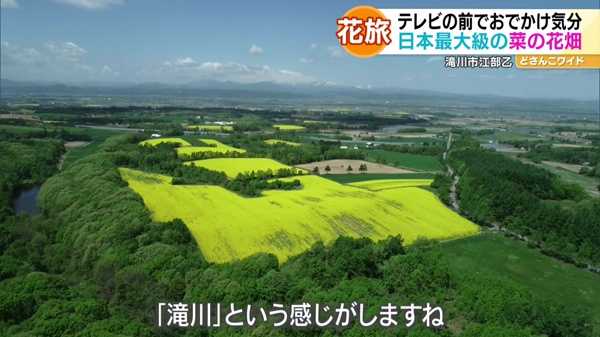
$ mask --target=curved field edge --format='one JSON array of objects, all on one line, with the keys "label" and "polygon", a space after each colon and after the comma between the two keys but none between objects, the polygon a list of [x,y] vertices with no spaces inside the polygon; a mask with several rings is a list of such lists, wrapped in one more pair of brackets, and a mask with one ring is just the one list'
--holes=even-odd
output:
[{"label": "curved field edge", "polygon": [[379,191],[383,190],[409,187],[413,187],[430,186],[434,179],[380,179],[378,180],[372,180],[357,182],[352,182],[347,185],[363,188],[373,191]]},{"label": "curved field edge", "polygon": [[148,145],[152,146],[156,146],[163,143],[174,144],[178,144],[181,146],[191,146],[191,144],[185,140],[181,138],[175,137],[172,137],[168,138],[162,138],[148,139],[141,142],[139,144],[143,146]]},{"label": "curved field edge", "polygon": [[200,138],[199,140],[208,146],[185,146],[179,147],[176,149],[178,156],[191,156],[195,154],[207,152],[212,153],[219,153],[223,154],[228,153],[245,153],[246,150],[233,147],[230,146],[213,139]]},{"label": "curved field edge", "polygon": [[156,146],[163,143],[174,144],[178,144],[176,151],[179,156],[191,156],[196,154],[208,152],[211,153],[219,153],[223,154],[230,153],[245,153],[246,150],[229,146],[214,139],[201,138],[197,139],[202,143],[206,144],[206,146],[193,146],[190,142],[178,137],[170,137],[166,138],[146,139],[138,144],[144,146],[148,145],[151,146]]},{"label": "curved field edge", "polygon": [[373,192],[365,189],[344,185],[315,176],[303,176],[293,178],[301,180],[304,189],[292,191],[264,191],[264,196],[256,198],[244,198],[219,186],[191,185],[170,185],[171,177],[120,168],[120,174],[132,189],[141,196],[155,221],[165,222],[178,218],[184,221],[195,238],[202,253],[208,261],[220,263],[240,259],[260,252],[273,253],[281,262],[306,250],[319,240],[327,244],[339,236],[364,237],[379,240],[400,234],[408,245],[418,238],[447,239],[468,236],[479,232],[478,226],[445,207],[434,194],[420,188],[408,187]]},{"label": "curved field edge", "polygon": [[192,165],[196,167],[202,167],[211,170],[225,173],[229,178],[235,178],[238,174],[269,170],[276,172],[281,169],[293,170],[299,174],[303,174],[305,171],[301,169],[294,168],[269,158],[214,158],[210,159],[205,159],[186,162],[184,165]]}]

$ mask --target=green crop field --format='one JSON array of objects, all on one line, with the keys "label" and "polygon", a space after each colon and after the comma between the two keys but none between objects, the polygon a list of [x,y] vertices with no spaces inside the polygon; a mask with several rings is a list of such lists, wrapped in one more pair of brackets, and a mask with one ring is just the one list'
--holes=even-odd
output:
[{"label": "green crop field", "polygon": [[183,139],[181,138],[158,138],[154,139],[151,139],[140,142],[140,145],[148,145],[155,146],[163,143],[167,143],[178,144],[183,147],[191,146],[191,144]]},{"label": "green crop field", "polygon": [[119,169],[123,178],[136,193],[140,194],[156,221],[164,222],[179,218],[186,223],[196,240],[200,249],[207,260],[213,262],[225,262],[246,257],[259,252],[273,253],[282,261],[307,249],[320,240],[327,243],[341,235],[356,237],[367,237],[377,240],[400,233],[408,244],[420,237],[443,239],[472,235],[478,232],[477,226],[444,206],[433,194],[420,188],[406,187],[375,192],[334,182],[317,176],[303,176],[287,179],[299,179],[304,187],[300,190],[288,191],[276,190],[263,192],[263,196],[255,198],[246,198],[218,186],[186,185],[170,185],[170,177],[126,169]]},{"label": "green crop field", "polygon": [[544,255],[533,249],[528,248],[525,243],[493,233],[483,233],[483,234],[467,238],[445,242],[439,248],[448,259],[451,269],[458,274],[489,273],[515,281],[543,298],[553,298],[566,305],[587,308],[594,316],[596,324],[600,330],[600,275],[579,268]]},{"label": "green crop field", "polygon": [[283,144],[293,146],[300,146],[301,144],[299,143],[282,140],[274,139],[268,139],[264,141],[267,144],[272,145],[279,144]]},{"label": "green crop field", "polygon": [[229,132],[233,131],[233,127],[229,125],[216,125],[212,124],[208,125],[191,125],[187,126],[188,129],[193,130],[211,131],[220,132]]},{"label": "green crop field", "polygon": [[396,173],[392,174],[384,173],[362,173],[360,174],[325,174],[321,176],[327,179],[335,181],[339,183],[350,183],[373,180],[398,179],[433,179],[435,174],[427,173]]},{"label": "green crop field", "polygon": [[356,187],[364,188],[373,191],[379,191],[383,190],[400,188],[409,187],[413,187],[430,186],[433,180],[431,179],[404,179],[400,180],[392,179],[386,179],[384,180],[373,180],[365,181],[350,183],[349,185]]},{"label": "green crop field", "polygon": [[[198,160],[184,163],[187,165],[193,165],[197,167],[203,167],[210,170],[225,172],[226,175],[231,178],[235,178],[239,173],[249,173],[253,171],[266,171],[270,170],[276,173],[277,170],[282,169],[295,169],[291,167],[271,159],[265,158],[213,158],[215,159]],[[297,172],[302,173],[302,170],[296,168]]]},{"label": "green crop field", "polygon": [[396,152],[384,150],[369,150],[367,153],[367,160],[375,162],[382,163],[392,166],[410,169],[420,171],[442,171],[442,165],[437,157],[433,156],[414,154]]},{"label": "green crop field", "polygon": [[272,127],[281,131],[298,131],[305,130],[305,128],[306,127],[302,126],[287,124],[276,124]]}]

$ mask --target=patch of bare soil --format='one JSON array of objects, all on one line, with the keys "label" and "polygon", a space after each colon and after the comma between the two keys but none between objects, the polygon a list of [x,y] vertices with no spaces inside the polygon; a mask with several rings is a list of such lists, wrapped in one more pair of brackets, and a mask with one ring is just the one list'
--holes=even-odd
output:
[{"label": "patch of bare soil", "polygon": [[[296,165],[296,167],[312,171],[314,167],[318,167],[321,174],[339,174],[358,173],[385,173],[389,174],[400,173],[414,173],[414,171],[408,170],[371,162],[360,160],[355,160],[337,159],[335,160],[329,160],[309,163],[300,165]],[[359,171],[360,164],[366,164],[368,170],[364,171]],[[330,166],[330,172],[326,171],[326,166]],[[348,171],[348,166],[352,167],[352,171]]]}]

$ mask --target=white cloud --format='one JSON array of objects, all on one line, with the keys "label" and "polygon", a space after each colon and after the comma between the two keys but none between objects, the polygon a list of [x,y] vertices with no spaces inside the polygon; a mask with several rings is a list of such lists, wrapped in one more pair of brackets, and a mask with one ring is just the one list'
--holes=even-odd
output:
[{"label": "white cloud", "polygon": [[300,62],[305,64],[309,64],[314,62],[314,59],[310,58],[305,58],[303,57],[299,59]]},{"label": "white cloud", "polygon": [[82,56],[87,55],[87,51],[76,44],[72,42],[46,42],[45,46],[49,53],[58,59],[63,61],[74,62],[79,62]]},{"label": "white cloud", "polygon": [[311,48],[309,49],[314,49],[318,48],[318,45],[315,43],[311,43],[309,47]]},{"label": "white cloud", "polygon": [[253,43],[249,50],[249,53],[253,55],[258,55],[263,53],[264,52],[263,48],[260,47],[254,44]]},{"label": "white cloud", "polygon": [[190,57],[186,57],[184,58],[179,58],[174,61],[174,64],[178,66],[181,66],[194,65],[198,63],[193,59]]},{"label": "white cloud", "polygon": [[104,65],[101,70],[100,73],[105,76],[109,76],[116,77],[120,75],[120,73],[116,71],[113,70],[110,66],[106,65]]},{"label": "white cloud", "polygon": [[1,51],[0,66],[2,70],[2,76],[16,80],[44,80],[61,81],[96,80],[98,76],[107,77],[119,76],[119,73],[115,71],[108,65],[100,66],[89,65],[84,61],[87,51],[73,42],[48,42],[39,48],[28,47],[24,47],[10,43],[6,41],[2,41],[1,46]]},{"label": "white cloud", "polygon": [[0,0],[0,8],[17,8],[19,7],[17,1],[15,0]]},{"label": "white cloud", "polygon": [[342,51],[341,47],[337,46],[329,46],[328,45],[327,50],[330,56],[334,58],[338,58],[342,57]]},{"label": "white cloud", "polygon": [[197,68],[204,71],[215,72],[219,72],[223,70],[224,66],[222,63],[218,62],[204,62]]},{"label": "white cloud", "polygon": [[199,80],[209,80],[228,81],[244,83],[253,83],[266,81],[280,83],[292,84],[309,83],[315,81],[313,78],[302,73],[286,69],[274,69],[267,65],[254,66],[233,62],[222,62],[214,61],[198,62],[189,57],[163,62],[163,67],[158,69],[158,73],[154,73],[155,79],[167,79],[181,82]]},{"label": "white cloud", "polygon": [[120,5],[124,4],[125,0],[55,0],[55,1],[66,4],[74,6],[81,8],[93,10],[106,8],[115,5]]},{"label": "white cloud", "polygon": [[28,65],[40,64],[43,60],[40,53],[37,49],[33,48],[26,48],[11,44],[5,41],[2,41],[0,50],[1,52],[1,60],[2,64],[8,66],[21,64]]}]

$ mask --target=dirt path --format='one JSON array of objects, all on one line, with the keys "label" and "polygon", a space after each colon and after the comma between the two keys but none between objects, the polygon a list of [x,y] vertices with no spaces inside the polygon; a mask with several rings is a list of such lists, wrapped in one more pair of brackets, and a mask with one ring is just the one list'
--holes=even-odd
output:
[{"label": "dirt path", "polygon": [[65,145],[66,152],[62,154],[58,162],[57,166],[59,171],[61,171],[66,157],[69,150],[74,148],[86,146],[90,144],[90,142],[78,141],[68,141],[70,142],[65,142],[64,147]]},{"label": "dirt path", "polygon": [[61,171],[64,163],[64,161],[66,157],[66,153],[63,153],[60,158],[57,164],[58,171]]},{"label": "dirt path", "polygon": [[456,175],[454,171],[450,166],[448,162],[448,158],[453,136],[452,137],[452,133],[449,133],[446,150],[443,154],[443,159],[446,163],[448,176],[452,177],[452,182],[450,188],[450,192],[449,197],[451,206],[456,213],[460,213],[460,207],[457,195],[457,185],[460,180],[460,176]]}]

